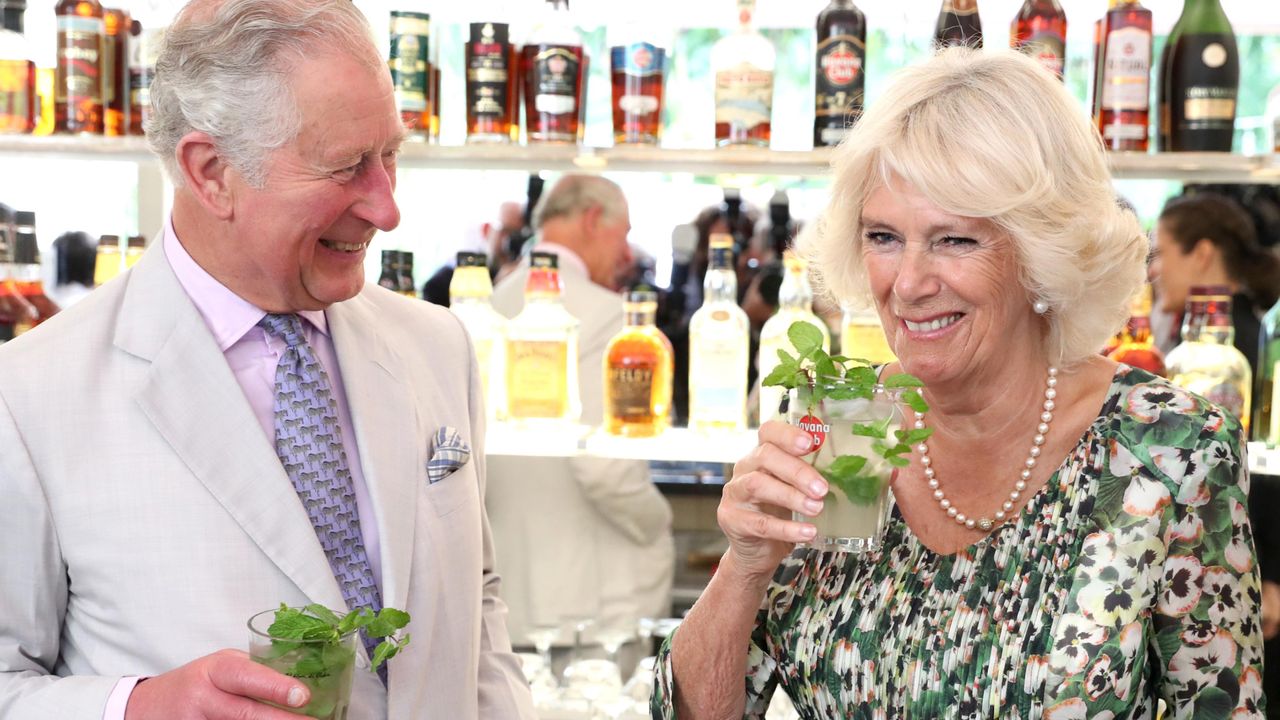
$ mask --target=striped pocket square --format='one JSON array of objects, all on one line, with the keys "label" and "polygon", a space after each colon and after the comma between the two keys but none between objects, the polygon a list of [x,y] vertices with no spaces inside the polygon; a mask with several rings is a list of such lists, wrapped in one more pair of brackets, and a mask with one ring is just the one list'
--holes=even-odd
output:
[{"label": "striped pocket square", "polygon": [[437,430],[433,439],[433,452],[427,463],[428,484],[434,484],[442,480],[469,461],[471,453],[470,447],[455,428],[444,426]]}]

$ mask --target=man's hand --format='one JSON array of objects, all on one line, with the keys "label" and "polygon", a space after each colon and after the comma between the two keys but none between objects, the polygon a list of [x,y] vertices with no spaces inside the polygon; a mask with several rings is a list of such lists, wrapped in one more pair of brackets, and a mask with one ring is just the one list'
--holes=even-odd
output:
[{"label": "man's hand", "polygon": [[1263,581],[1261,590],[1262,600],[1262,631],[1264,640],[1270,640],[1280,633],[1280,584],[1270,581]]},{"label": "man's hand", "polygon": [[304,684],[251,660],[246,652],[228,649],[200,658],[174,670],[145,680],[135,686],[126,709],[125,720],[297,720],[297,715],[265,705],[265,701],[288,707],[301,707],[309,701],[310,693]]}]

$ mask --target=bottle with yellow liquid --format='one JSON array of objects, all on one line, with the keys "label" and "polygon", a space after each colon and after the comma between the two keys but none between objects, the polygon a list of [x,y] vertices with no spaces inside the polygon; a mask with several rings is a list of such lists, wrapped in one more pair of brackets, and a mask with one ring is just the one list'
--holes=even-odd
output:
[{"label": "bottle with yellow liquid", "polygon": [[1240,421],[1247,437],[1251,419],[1250,415],[1252,384],[1252,371],[1246,358],[1234,345],[1235,332],[1231,312],[1231,292],[1226,286],[1192,286],[1189,292],[1182,330],[1182,343],[1170,351],[1166,359],[1169,381],[1201,396],[1229,411]]},{"label": "bottle with yellow liquid", "polygon": [[557,254],[548,252],[532,252],[525,290],[525,305],[508,327],[506,345],[506,374],[507,416],[511,421],[575,423],[582,417],[578,375],[578,344],[579,322],[563,305]]},{"label": "bottle with yellow liquid", "polygon": [[[822,332],[824,352],[830,352],[831,338],[825,323],[812,312],[813,292],[807,273],[807,263],[788,249],[783,258],[785,272],[779,291],[779,308],[776,314],[765,323],[761,331],[758,360],[758,373],[760,378],[767,377],[779,364],[778,349],[794,354],[794,350],[788,336],[788,330],[794,322],[803,321],[814,325]],[[759,420],[761,424],[779,417],[781,401],[787,391],[782,387],[762,387],[759,391]]]},{"label": "bottle with yellow liquid", "polygon": [[704,303],[690,320],[689,391],[689,427],[698,431],[741,430],[746,429],[746,405],[748,390],[749,338],[749,319],[737,303],[737,282],[733,259],[733,240],[731,235],[718,233],[710,237],[710,263],[704,281]]},{"label": "bottle with yellow liquid", "polygon": [[113,234],[100,236],[95,258],[94,279],[95,286],[100,286],[108,282],[120,274],[124,268],[124,261],[121,249],[119,236]]},{"label": "bottle with yellow liquid", "polygon": [[138,235],[127,237],[124,259],[126,269],[134,266],[142,257],[146,249],[146,242],[145,237]]},{"label": "bottle with yellow liquid", "polygon": [[449,288],[450,309],[460,320],[470,335],[477,359],[487,415],[490,420],[500,419],[505,413],[504,377],[505,331],[508,320],[492,307],[491,300],[493,289],[487,266],[487,257],[484,253],[459,252]]},{"label": "bottle with yellow liquid", "polygon": [[875,366],[896,361],[896,356],[888,344],[879,316],[874,309],[862,309],[846,303],[843,307],[842,337],[841,354],[847,357],[865,359]]},{"label": "bottle with yellow liquid", "polygon": [[625,326],[609,343],[605,352],[604,369],[605,431],[612,435],[628,437],[649,437],[659,434],[669,426],[672,399],[673,351],[670,341],[656,326],[657,294],[651,290],[639,289],[628,293],[624,305]]}]

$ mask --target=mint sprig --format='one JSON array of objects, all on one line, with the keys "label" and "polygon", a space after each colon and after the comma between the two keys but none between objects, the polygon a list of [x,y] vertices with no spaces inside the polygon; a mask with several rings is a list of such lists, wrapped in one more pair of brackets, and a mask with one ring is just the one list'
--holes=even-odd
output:
[{"label": "mint sprig", "polygon": [[294,650],[304,651],[300,659],[285,674],[295,677],[321,677],[340,670],[349,660],[345,655],[340,639],[352,632],[363,630],[372,638],[385,638],[375,649],[369,670],[374,671],[410,643],[410,635],[398,636],[398,632],[410,622],[409,614],[393,608],[384,608],[375,614],[369,607],[358,608],[341,617],[322,605],[312,604],[300,609],[292,608],[282,603],[267,631],[277,652],[282,653]]},{"label": "mint sprig", "polygon": [[[807,414],[820,416],[825,400],[841,401],[872,398],[879,380],[872,364],[864,359],[829,354],[824,350],[822,333],[814,324],[798,320],[788,328],[788,337],[796,354],[778,350],[780,364],[761,381],[763,386],[798,389],[797,400],[803,402]],[[870,458],[860,455],[838,455],[821,473],[831,486],[838,489],[851,503],[869,505],[878,499],[883,481],[874,473],[864,472]],[[872,451],[894,467],[905,467],[910,463],[905,456],[911,452],[911,446],[931,437],[932,429],[895,430],[891,443],[888,432],[891,416],[872,423],[854,423],[851,431],[855,435],[871,438]],[[898,399],[916,412],[927,412],[929,407],[919,391],[924,383],[909,373],[896,373],[882,381],[885,388],[899,390]],[[834,499],[835,493],[829,493],[827,501]],[[810,462],[816,462],[816,453]]]}]

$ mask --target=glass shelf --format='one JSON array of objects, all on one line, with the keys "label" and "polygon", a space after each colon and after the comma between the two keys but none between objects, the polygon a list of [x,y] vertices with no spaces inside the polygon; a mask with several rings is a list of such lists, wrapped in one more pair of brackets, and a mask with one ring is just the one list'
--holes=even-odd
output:
[{"label": "glass shelf", "polygon": [[597,429],[579,425],[529,428],[507,423],[494,423],[487,427],[485,450],[488,455],[550,457],[592,457],[679,462],[706,462],[734,464],[757,445],[757,431],[701,433],[682,428],[672,428],[653,438],[622,438],[610,436]]},{"label": "glass shelf", "polygon": [[[400,163],[401,168],[486,170],[687,173],[706,175],[737,174],[808,177],[822,177],[828,174],[832,150],[778,151],[763,148],[684,149],[641,146],[621,146],[602,148],[568,145],[483,145],[441,146],[412,141],[406,145]],[[1280,183],[1280,155],[1247,156],[1227,153],[1114,153],[1108,157],[1116,179],[1160,179],[1196,182]],[[146,161],[152,158],[142,137],[108,138],[89,136],[0,136],[0,154],[34,154],[80,159]]]}]

